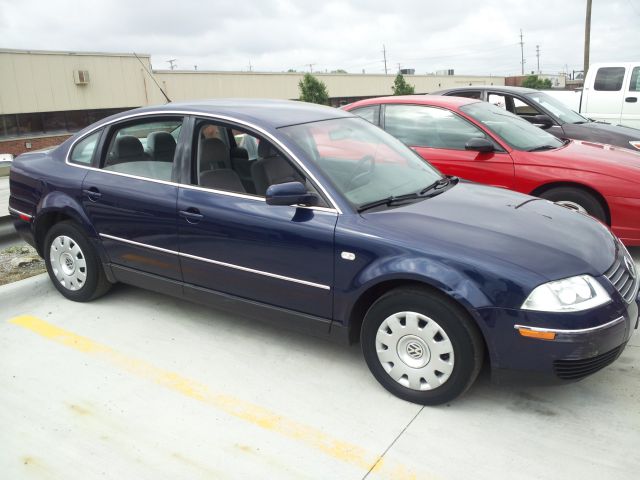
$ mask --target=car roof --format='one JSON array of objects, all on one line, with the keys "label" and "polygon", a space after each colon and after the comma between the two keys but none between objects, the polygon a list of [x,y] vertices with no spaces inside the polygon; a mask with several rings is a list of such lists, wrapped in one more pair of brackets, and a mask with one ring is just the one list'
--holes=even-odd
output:
[{"label": "car roof", "polygon": [[511,93],[527,94],[529,93],[538,92],[539,90],[529,88],[512,86],[493,86],[482,85],[480,86],[468,86],[445,89],[430,93],[433,95],[440,95],[445,94],[450,92],[465,91],[471,91],[490,90],[498,92]]},{"label": "car roof", "polygon": [[397,103],[408,104],[417,104],[443,107],[455,109],[468,104],[481,102],[480,100],[453,96],[448,97],[431,95],[408,95],[404,96],[390,96],[373,98],[359,101],[349,105],[350,109],[369,105]]},{"label": "car roof", "polygon": [[274,128],[341,117],[353,117],[350,113],[336,108],[298,101],[267,99],[230,99],[220,99],[198,100],[179,102],[173,102],[158,106],[142,107],[119,114],[124,117],[133,113],[156,112],[175,112],[215,114]]}]

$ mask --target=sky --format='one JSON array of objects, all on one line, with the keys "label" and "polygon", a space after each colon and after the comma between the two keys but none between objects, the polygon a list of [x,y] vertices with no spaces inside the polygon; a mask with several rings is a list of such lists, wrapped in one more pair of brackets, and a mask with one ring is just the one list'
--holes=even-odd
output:
[{"label": "sky", "polygon": [[[443,69],[454,69],[456,74],[515,75],[521,73],[520,29],[523,33],[525,72],[537,71],[536,45],[540,52],[540,71],[550,74],[582,69],[586,0],[451,0],[447,1],[417,0],[396,1],[388,0],[300,1],[285,0],[193,1],[83,0],[0,0],[0,48],[19,49],[149,53],[154,69],[169,69],[169,58],[182,70],[269,71],[289,70],[323,72],[341,69],[351,73],[385,73],[383,45],[386,51],[388,73],[395,73],[399,68],[414,68],[417,74],[430,73]],[[593,0],[591,43],[591,62],[640,60],[640,0]]]}]

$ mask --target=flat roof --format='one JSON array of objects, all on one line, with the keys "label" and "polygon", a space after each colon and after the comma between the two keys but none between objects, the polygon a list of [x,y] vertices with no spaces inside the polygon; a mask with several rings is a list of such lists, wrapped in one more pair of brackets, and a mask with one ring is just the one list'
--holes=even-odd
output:
[{"label": "flat roof", "polygon": [[35,49],[31,50],[23,49],[14,49],[0,48],[0,53],[19,54],[57,55],[82,56],[128,57],[137,57],[149,58],[152,56],[147,53],[133,53],[101,52],[79,51],[46,50],[39,50]]}]

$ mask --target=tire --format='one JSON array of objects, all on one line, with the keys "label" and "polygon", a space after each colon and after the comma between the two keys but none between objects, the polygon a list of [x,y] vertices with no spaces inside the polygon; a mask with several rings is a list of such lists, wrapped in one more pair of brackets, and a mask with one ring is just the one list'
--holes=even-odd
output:
[{"label": "tire", "polygon": [[90,301],[103,295],[110,289],[111,285],[107,279],[98,256],[83,231],[75,223],[68,221],[64,221],[54,225],[46,234],[43,253],[48,274],[57,290],[68,299],[80,302]]},{"label": "tire", "polygon": [[607,222],[605,209],[597,198],[592,194],[582,189],[573,187],[556,187],[542,193],[540,197],[572,209],[585,212],[605,223]]},{"label": "tire", "polygon": [[377,300],[368,311],[363,322],[361,333],[361,345],[366,362],[371,372],[381,385],[394,395],[409,402],[425,405],[437,405],[449,402],[466,392],[478,376],[484,359],[484,344],[477,326],[463,309],[440,293],[420,288],[400,288],[388,292]]}]

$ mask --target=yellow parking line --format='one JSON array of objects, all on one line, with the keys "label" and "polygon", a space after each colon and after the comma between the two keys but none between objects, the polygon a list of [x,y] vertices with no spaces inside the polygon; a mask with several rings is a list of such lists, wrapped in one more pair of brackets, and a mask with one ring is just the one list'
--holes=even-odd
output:
[{"label": "yellow parking line", "polygon": [[[215,407],[235,417],[266,430],[272,431],[316,449],[333,458],[358,467],[367,472],[379,457],[365,451],[362,447],[334,438],[318,429],[294,421],[260,406],[223,393],[212,392],[205,384],[184,377],[177,373],[164,370],[142,360],[126,356],[107,346],[98,343],[88,338],[70,332],[33,316],[19,316],[8,321],[13,324],[34,332],[42,337],[80,352],[100,358],[136,376],[150,381],[183,395]],[[403,479],[415,479],[419,476],[402,465],[385,462],[383,457],[375,466],[374,471],[379,472],[386,478]]]}]

